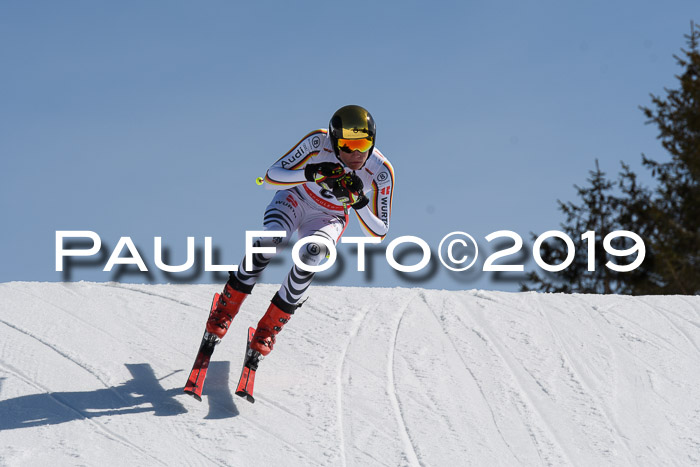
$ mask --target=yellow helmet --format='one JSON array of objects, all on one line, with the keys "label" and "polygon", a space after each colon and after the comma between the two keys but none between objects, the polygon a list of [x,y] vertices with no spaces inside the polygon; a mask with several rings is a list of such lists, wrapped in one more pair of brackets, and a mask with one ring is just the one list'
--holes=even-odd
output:
[{"label": "yellow helmet", "polygon": [[329,133],[336,155],[339,155],[338,139],[367,139],[373,142],[369,151],[370,155],[374,147],[374,143],[376,135],[376,126],[373,118],[369,112],[361,106],[353,105],[348,105],[337,110],[333,115],[329,124]]}]

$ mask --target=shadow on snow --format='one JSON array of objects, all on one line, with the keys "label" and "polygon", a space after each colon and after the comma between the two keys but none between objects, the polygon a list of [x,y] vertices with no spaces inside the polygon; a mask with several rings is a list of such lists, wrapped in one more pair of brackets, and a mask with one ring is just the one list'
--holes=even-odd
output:
[{"label": "shadow on snow", "polygon": [[[0,401],[0,431],[12,429],[64,423],[76,420],[100,417],[152,412],[154,416],[173,416],[183,414],[188,412],[184,405],[174,397],[182,395],[195,404],[199,403],[184,394],[182,387],[167,389],[163,388],[149,364],[124,364],[133,378],[117,386],[83,392],[57,392],[27,395]],[[211,362],[203,394],[209,405],[209,411],[204,419],[217,419],[234,417],[239,414],[231,393],[228,377],[230,367],[229,362]]]}]

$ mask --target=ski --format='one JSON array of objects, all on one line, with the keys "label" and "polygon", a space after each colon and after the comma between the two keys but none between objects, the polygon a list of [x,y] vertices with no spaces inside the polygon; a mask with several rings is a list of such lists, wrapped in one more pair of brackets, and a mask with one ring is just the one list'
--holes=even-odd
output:
[{"label": "ski", "polygon": [[262,355],[258,352],[251,349],[250,345],[256,329],[251,326],[248,331],[248,337],[246,347],[246,351],[243,368],[235,394],[246,399],[253,404],[255,401],[253,395],[255,376],[259,362],[262,360]]},{"label": "ski", "polygon": [[[200,402],[202,399],[202,393],[204,381],[206,376],[210,360],[215,347],[221,340],[215,335],[210,333],[205,330],[196,358],[187,382],[184,389],[184,392],[191,395]],[[212,304],[212,310],[219,297],[218,292],[214,297]]]}]

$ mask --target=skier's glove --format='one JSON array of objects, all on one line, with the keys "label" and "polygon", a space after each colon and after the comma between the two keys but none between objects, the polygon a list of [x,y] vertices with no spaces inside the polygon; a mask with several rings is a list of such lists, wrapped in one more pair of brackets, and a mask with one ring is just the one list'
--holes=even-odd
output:
[{"label": "skier's glove", "polygon": [[368,197],[363,194],[365,193],[360,193],[360,194],[356,199],[356,200],[351,206],[353,209],[358,210],[366,206],[369,202],[369,201]]},{"label": "skier's glove", "polygon": [[334,196],[343,204],[359,209],[367,205],[369,201],[363,192],[363,182],[358,176],[353,173],[348,173],[337,181],[336,186],[333,191]]},{"label": "skier's glove", "polygon": [[304,169],[305,177],[307,181],[318,183],[316,184],[326,183],[329,187],[335,185],[336,181],[345,175],[345,172],[342,166],[338,163],[326,162],[315,164],[307,164]]},{"label": "skier's glove", "polygon": [[348,192],[353,193],[357,195],[363,192],[363,183],[361,179],[354,173],[346,173],[345,176],[339,179],[338,184],[342,186],[348,190]]},{"label": "skier's glove", "polygon": [[345,189],[339,186],[334,190],[334,195],[336,195],[336,199],[344,205],[349,206],[357,210],[358,210],[364,207],[369,203],[369,199],[362,192],[358,193],[349,192]]}]

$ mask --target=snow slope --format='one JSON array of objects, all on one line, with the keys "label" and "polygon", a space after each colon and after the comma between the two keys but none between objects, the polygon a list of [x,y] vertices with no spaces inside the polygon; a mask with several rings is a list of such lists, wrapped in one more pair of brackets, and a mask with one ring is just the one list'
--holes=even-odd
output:
[{"label": "snow slope", "polygon": [[256,323],[277,287],[259,284],[214,355],[201,403],[182,393],[217,285],[130,285],[114,283],[4,283],[0,285],[0,465],[413,465],[671,465],[700,463],[700,297],[643,297],[564,295],[409,289],[311,287],[310,298],[281,334],[274,352],[262,363],[256,381],[257,403],[251,404],[233,394],[242,361],[247,327]]}]

